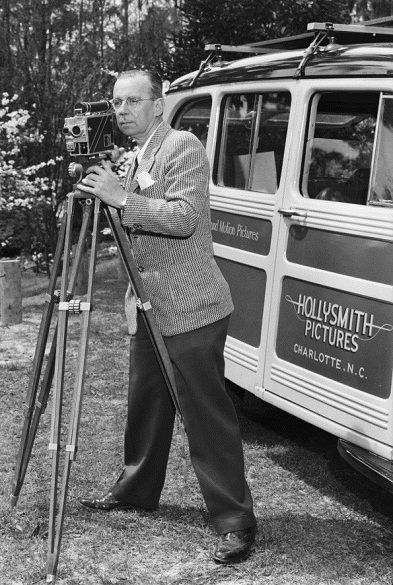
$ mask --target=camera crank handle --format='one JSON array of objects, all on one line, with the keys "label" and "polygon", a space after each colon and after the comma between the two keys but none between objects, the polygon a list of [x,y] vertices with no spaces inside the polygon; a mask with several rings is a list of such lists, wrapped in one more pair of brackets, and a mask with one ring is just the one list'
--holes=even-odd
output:
[{"label": "camera crank handle", "polygon": [[83,168],[82,164],[73,162],[74,163],[70,163],[68,167],[68,171],[69,175],[73,178],[77,178],[77,182],[81,182],[83,175]]}]

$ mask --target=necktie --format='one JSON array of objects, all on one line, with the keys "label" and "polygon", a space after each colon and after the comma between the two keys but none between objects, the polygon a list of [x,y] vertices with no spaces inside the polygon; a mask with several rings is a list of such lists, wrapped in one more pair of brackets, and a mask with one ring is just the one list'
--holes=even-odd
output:
[{"label": "necktie", "polygon": [[135,157],[130,167],[126,178],[125,185],[126,190],[129,190],[131,187],[131,185],[138,167],[138,161],[137,157]]},{"label": "necktie", "polygon": [[131,175],[132,179],[135,177],[135,173],[136,173],[139,163],[138,161],[138,157],[136,156],[134,160],[133,167]]}]

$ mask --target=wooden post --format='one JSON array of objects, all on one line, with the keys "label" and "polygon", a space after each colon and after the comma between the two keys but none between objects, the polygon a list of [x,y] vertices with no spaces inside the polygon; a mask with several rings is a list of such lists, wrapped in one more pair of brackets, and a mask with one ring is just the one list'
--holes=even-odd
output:
[{"label": "wooden post", "polygon": [[0,321],[2,326],[16,325],[22,322],[22,297],[20,261],[16,259],[0,259]]}]

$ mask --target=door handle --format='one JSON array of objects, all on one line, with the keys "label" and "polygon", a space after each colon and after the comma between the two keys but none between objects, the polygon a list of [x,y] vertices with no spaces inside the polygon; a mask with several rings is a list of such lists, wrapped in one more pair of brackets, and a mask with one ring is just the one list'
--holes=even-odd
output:
[{"label": "door handle", "polygon": [[280,208],[279,207],[278,212],[279,213],[285,217],[293,217],[306,218],[307,216],[307,211],[298,210],[290,208]]}]

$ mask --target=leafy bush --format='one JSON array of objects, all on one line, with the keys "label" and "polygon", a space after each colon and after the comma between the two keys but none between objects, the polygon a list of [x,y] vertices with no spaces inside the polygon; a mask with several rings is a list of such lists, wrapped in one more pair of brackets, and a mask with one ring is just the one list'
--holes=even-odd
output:
[{"label": "leafy bush", "polygon": [[44,137],[29,124],[30,115],[27,110],[13,108],[18,96],[10,97],[8,93],[2,93],[0,109],[0,257],[11,257],[23,253],[28,255],[38,264],[44,263],[48,269],[52,251],[53,232],[56,232],[56,204],[53,186],[50,179],[50,167],[54,166],[61,158],[28,166],[27,160],[31,160],[31,153]]}]

